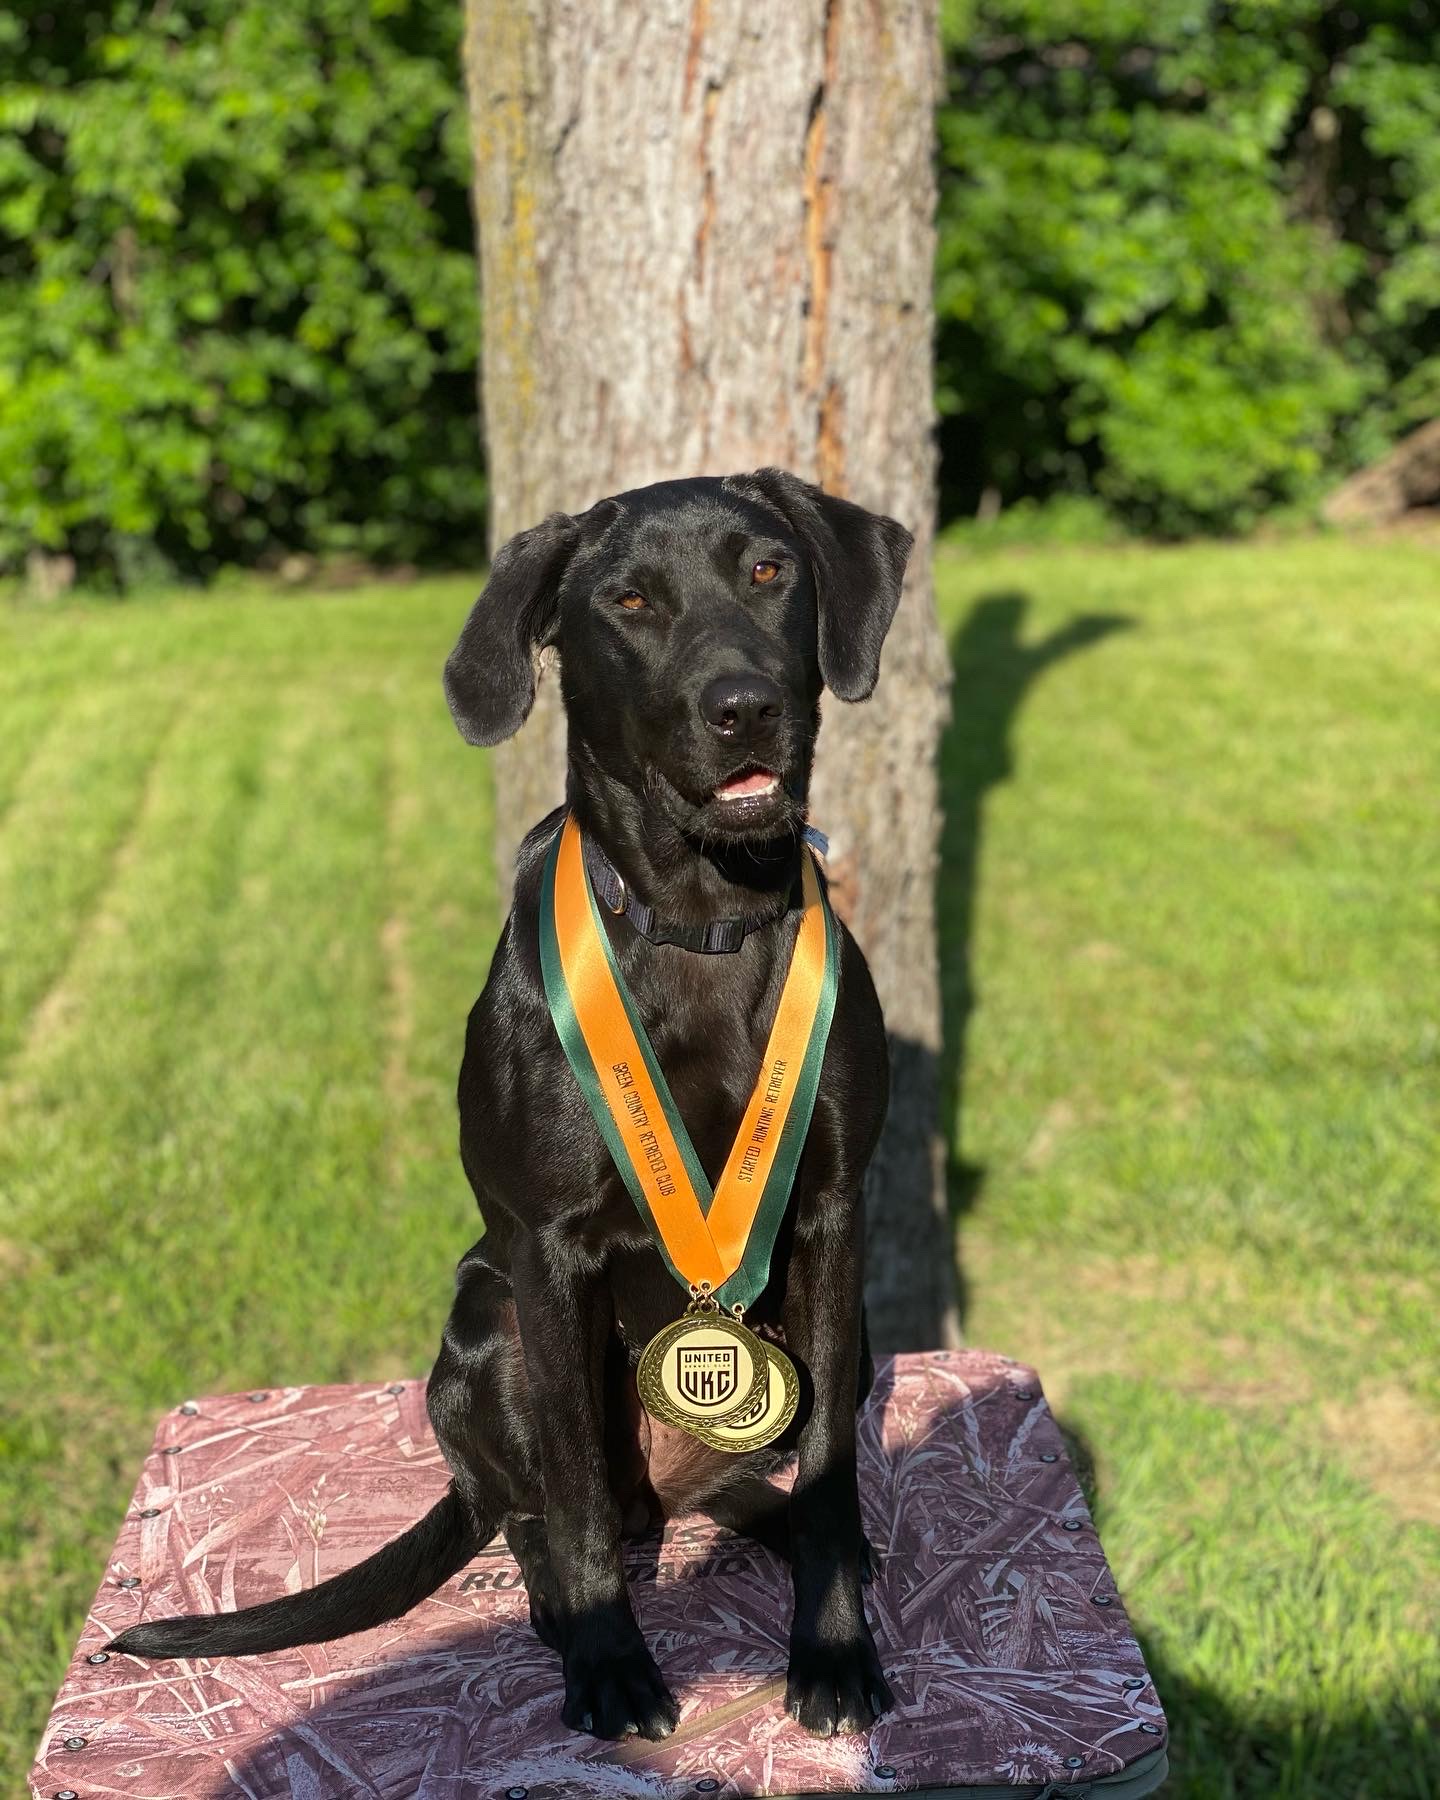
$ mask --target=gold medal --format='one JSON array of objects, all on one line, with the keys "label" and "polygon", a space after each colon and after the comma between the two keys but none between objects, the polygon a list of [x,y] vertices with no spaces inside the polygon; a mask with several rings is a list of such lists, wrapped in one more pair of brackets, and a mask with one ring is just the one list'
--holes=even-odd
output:
[{"label": "gold medal", "polygon": [[723,1424],[698,1424],[688,1428],[709,1446],[726,1452],[738,1454],[764,1447],[780,1436],[791,1423],[798,1407],[799,1385],[794,1365],[786,1354],[773,1345],[766,1343],[767,1381],[761,1396],[742,1415]]},{"label": "gold medal", "polygon": [[706,1310],[692,1311],[654,1336],[643,1350],[636,1376],[641,1401],[653,1416],[688,1431],[703,1425],[719,1425],[746,1414],[764,1400],[769,1376],[766,1348],[741,1321],[713,1307]]}]

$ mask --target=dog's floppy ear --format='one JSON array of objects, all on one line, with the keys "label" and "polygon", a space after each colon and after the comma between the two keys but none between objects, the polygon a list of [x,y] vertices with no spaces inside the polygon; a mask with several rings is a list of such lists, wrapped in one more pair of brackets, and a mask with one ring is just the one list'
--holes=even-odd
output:
[{"label": "dog's floppy ear", "polygon": [[527,717],[535,699],[535,654],[554,640],[558,626],[558,591],[564,572],[579,539],[579,525],[569,515],[557,513],[511,538],[495,555],[487,585],[475,603],[444,668],[444,688],[455,723],[468,743],[491,746],[515,734]]},{"label": "dog's floppy ear", "polygon": [[914,541],[911,533],[894,519],[876,514],[779,469],[767,468],[733,479],[725,485],[763,499],[784,515],[808,549],[818,592],[818,640],[820,672],[827,687],[845,702],[868,699],[878,680],[882,646],[898,604],[907,560]]}]

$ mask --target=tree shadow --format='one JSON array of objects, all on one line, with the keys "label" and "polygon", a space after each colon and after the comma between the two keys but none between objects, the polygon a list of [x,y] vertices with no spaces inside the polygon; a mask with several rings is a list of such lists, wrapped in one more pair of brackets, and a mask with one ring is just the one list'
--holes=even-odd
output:
[{"label": "tree shadow", "polygon": [[[949,1144],[947,1187],[952,1230],[978,1203],[986,1171],[961,1156],[968,1030],[976,1005],[973,938],[986,799],[1014,773],[1012,730],[1021,707],[1036,682],[1053,665],[1135,625],[1131,617],[1113,614],[1080,614],[1039,640],[1022,637],[1030,597],[1019,591],[1002,591],[980,597],[951,641],[953,680],[951,715],[938,753],[944,818],[936,895],[940,943],[943,1032],[940,1093]],[[969,1292],[962,1261],[956,1272],[957,1304],[963,1331],[969,1308]]]},{"label": "tree shadow", "polygon": [[1413,1713],[1397,1701],[1331,1713],[1272,1698],[1238,1706],[1174,1662],[1149,1631],[1135,1632],[1169,1722],[1171,1778],[1163,1790],[1165,1800],[1277,1800],[1418,1800],[1440,1792],[1440,1750],[1432,1725],[1440,1695],[1432,1691]]},{"label": "tree shadow", "polygon": [[[1440,1740],[1426,1724],[1440,1715],[1440,1674],[1428,1682],[1417,1706],[1398,1697],[1385,1704],[1325,1709],[1302,1694],[1238,1696],[1200,1675],[1182,1640],[1131,1621],[1169,1724],[1172,1775],[1163,1792],[1177,1800],[1326,1800],[1340,1794],[1378,1800],[1440,1793]],[[947,1182],[952,1226],[979,1204],[987,1171],[961,1157],[968,1030],[976,1007],[974,930],[987,797],[1015,773],[1012,727],[1035,681],[1055,664],[1135,624],[1123,615],[1081,615],[1032,643],[1021,640],[1030,599],[1019,591],[1001,591],[979,598],[951,641],[954,682],[951,721],[942,740],[939,765],[945,814],[937,892],[944,1030],[941,1089],[951,1148]],[[1091,1445],[1071,1421],[1056,1415],[1069,1457],[1103,1545],[1111,1534],[1108,1508]],[[963,1259],[956,1276],[962,1324],[969,1309]]]},{"label": "tree shadow", "polygon": [[[1196,1675],[1193,1665],[1153,1628],[1139,1623],[1132,1614],[1129,1621],[1167,1720],[1170,1776],[1163,1789],[1165,1800],[1332,1800],[1417,1800],[1440,1793],[1440,1744],[1431,1722],[1440,1716],[1440,1670],[1433,1674],[1414,1705],[1394,1697],[1388,1703],[1329,1712],[1299,1701],[1258,1695],[1241,1705]],[[1112,1536],[1112,1522],[1091,1441],[1078,1426],[1057,1413],[1055,1421],[1102,1547]]]}]

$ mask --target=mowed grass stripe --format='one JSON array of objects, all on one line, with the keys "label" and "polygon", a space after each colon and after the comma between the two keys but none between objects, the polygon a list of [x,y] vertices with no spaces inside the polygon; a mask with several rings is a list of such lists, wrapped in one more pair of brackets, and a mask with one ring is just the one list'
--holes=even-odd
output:
[{"label": "mowed grass stripe", "polygon": [[203,1320],[176,1308],[177,1341],[193,1346],[189,1379],[259,1385],[313,1378],[313,1367],[334,1373],[374,1321],[375,1269],[384,1266],[388,1236],[404,1228],[383,1203],[385,975],[379,940],[383,905],[384,761],[388,709],[372,695],[340,696],[318,684],[303,691],[293,723],[300,751],[294,778],[266,794],[227,939],[211,1026],[195,1047],[185,1114],[191,1161],[179,1191],[213,1195],[213,1206],[188,1229],[191,1266],[199,1291],[215,1297]]},{"label": "mowed grass stripe", "polygon": [[[56,1306],[75,1304],[85,1329],[57,1345],[44,1308],[17,1310],[16,1350],[48,1344],[50,1355],[96,1351],[100,1307],[113,1290],[110,1257],[128,1245],[151,1251],[168,1239],[169,1223],[159,1211],[168,1189],[185,1181],[185,1161],[176,1131],[192,1101],[197,1041],[215,1029],[215,987],[230,910],[257,808],[257,779],[274,727],[274,703],[267,699],[232,708],[224,735],[192,713],[170,741],[171,752],[152,783],[154,797],[135,856],[109,899],[100,929],[89,938],[69,973],[71,999],[55,1032],[16,1061],[0,1091],[0,1159],[3,1229],[20,1245]],[[113,1323],[104,1327],[105,1342],[122,1355],[118,1370],[100,1357],[100,1373],[129,1380],[137,1370],[129,1354],[149,1334],[146,1316],[134,1316],[135,1340],[117,1340]],[[158,1288],[169,1279],[158,1265],[149,1279]]]},{"label": "mowed grass stripe", "polygon": [[[345,1347],[374,1342],[376,1271],[388,1267],[386,1234],[403,1235],[407,1221],[378,1203],[380,988],[375,950],[381,829],[380,723],[386,715],[370,696],[335,699],[308,684],[277,698],[275,734],[264,755],[247,754],[237,771],[248,801],[244,825],[209,896],[193,895],[217,937],[185,944],[178,959],[179,990],[153,1008],[169,1042],[154,1045],[142,1112],[102,1123],[99,1142],[122,1151],[112,1182],[117,1203],[93,1220],[79,1217],[52,1252],[50,1278],[35,1293],[35,1353],[46,1358],[48,1378],[67,1396],[70,1429],[61,1445],[38,1407],[18,1423],[54,1454],[55,1491],[40,1495],[35,1521],[68,1518],[61,1545],[82,1534],[101,1544],[115,1525],[103,1467],[132,1467],[148,1438],[155,1412],[193,1391],[346,1373]],[[82,1603],[94,1578],[93,1565],[69,1587],[52,1565],[17,1601],[20,1613]],[[62,1346],[46,1342],[45,1317],[58,1307],[92,1326]],[[50,1680],[34,1684],[36,1730]],[[77,1454],[101,1459],[75,1480]],[[112,1068],[100,1085],[120,1087],[124,1073]]]},{"label": "mowed grass stripe", "polygon": [[204,708],[189,709],[179,720],[148,780],[148,801],[123,868],[66,973],[66,1001],[49,1032],[22,1048],[0,1081],[0,1165],[8,1173],[3,1192],[13,1226],[26,1226],[35,1244],[70,1234],[70,1205],[102,1218],[136,1200],[133,1188],[116,1185],[115,1171],[166,1134],[169,1117],[162,1101],[177,1067],[188,1062],[187,1025],[208,1011],[206,987],[222,942],[276,705],[267,697],[231,704],[220,727]]},{"label": "mowed grass stripe", "polygon": [[6,830],[8,815],[33,759],[37,756],[48,735],[58,727],[57,708],[51,695],[22,690],[18,692],[0,692],[0,839]]},{"label": "mowed grass stripe", "polygon": [[[325,1276],[348,1252],[349,1283],[338,1318],[392,1367],[418,1365],[436,1327],[428,1304],[423,1339],[385,1351],[374,1273],[394,1266],[397,1242],[422,1263],[406,1211],[376,1198],[380,1112],[377,1051],[384,1023],[375,956],[359,984],[335,947],[378,942],[376,895],[353,907],[382,858],[376,730],[402,680],[416,707],[438,713],[435,743],[465,754],[443,714],[435,673],[460,602],[446,594],[411,608],[390,592],[310,606],[182,601],[85,617],[75,639],[104,638],[106,660],[119,653],[169,667],[202,702],[171,743],[137,852],[66,982],[80,1002],[10,1084],[0,1140],[9,1222],[0,1228],[19,1336],[0,1356],[0,1520],[14,1555],[0,1584],[0,1650],[8,1665],[0,1790],[17,1787],[156,1412],[191,1390],[269,1382],[288,1369],[302,1380],[355,1373],[335,1346]],[[324,1115],[335,1069],[332,1038],[350,986],[366,1036],[344,1030],[357,1083],[373,1095],[360,1131]],[[441,1313],[450,1287],[451,1246],[438,1245],[432,1271]],[[246,1060],[244,1044],[270,1046],[280,1078]],[[368,1206],[383,1210],[388,1233],[357,1227]],[[474,1214],[455,1190],[463,1225],[454,1253],[467,1241]],[[296,1201],[312,1228],[286,1240]]]},{"label": "mowed grass stripe", "polygon": [[[186,1155],[175,1135],[175,1094],[182,1091],[196,1029],[214,1013],[205,978],[215,968],[265,762],[275,708],[271,698],[236,698],[218,719],[193,709],[180,720],[151,779],[151,798],[126,867],[107,898],[102,929],[88,937],[67,974],[74,1003],[43,1042],[32,1045],[0,1087],[0,1233],[7,1259],[7,1328],[0,1345],[0,1645],[10,1678],[7,1701],[18,1717],[3,1739],[16,1786],[53,1691],[56,1667],[96,1582],[98,1553],[113,1533],[133,1468],[178,1377],[160,1315],[168,1298],[188,1291],[184,1234],[172,1232],[164,1201],[184,1179]],[[203,1332],[203,1306],[190,1305],[191,1328]]]},{"label": "mowed grass stripe", "polygon": [[110,687],[85,692],[63,707],[24,769],[0,831],[0,1064],[15,1051],[44,996],[61,974],[104,891],[145,802],[147,780],[170,720],[174,702],[163,692]]},{"label": "mowed grass stripe", "polygon": [[417,1371],[415,1346],[434,1342],[449,1301],[453,1262],[480,1233],[481,1223],[458,1160],[456,1090],[467,1016],[487,974],[498,926],[491,852],[492,786],[487,756],[463,745],[444,707],[436,707],[434,674],[428,668],[417,678],[394,686],[391,703],[385,872],[388,899],[381,937],[387,963],[386,1188],[412,1226],[394,1248],[396,1311],[385,1332],[402,1367]]}]

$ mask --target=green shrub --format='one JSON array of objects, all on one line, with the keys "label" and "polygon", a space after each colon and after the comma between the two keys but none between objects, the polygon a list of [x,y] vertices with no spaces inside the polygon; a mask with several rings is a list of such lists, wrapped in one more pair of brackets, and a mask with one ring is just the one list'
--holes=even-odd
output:
[{"label": "green shrub", "polygon": [[[458,48],[460,0],[100,0],[0,14],[0,575],[36,548],[72,554],[87,580],[142,581],[306,554],[352,553],[370,561],[479,559],[483,494],[474,393],[478,329]],[[1079,496],[1127,527],[1158,534],[1245,529],[1263,514],[1304,512],[1325,486],[1440,409],[1440,35],[1434,0],[1231,0],[944,0],[949,95],[940,117],[941,199],[936,285],[944,511],[954,517]],[[1049,505],[1006,525],[1051,531]]]},{"label": "green shrub", "polygon": [[1440,415],[1440,77],[1440,28],[1417,29],[1416,12],[1432,17],[1430,5],[1391,9],[1393,21],[1378,25],[1334,67],[1331,102],[1336,111],[1327,193],[1341,224],[1365,248],[1365,260],[1347,298],[1356,327],[1374,347],[1393,381],[1378,392],[1373,423],[1382,438]]},{"label": "green shrub", "polygon": [[0,567],[16,565],[32,547],[70,551],[89,575],[162,567],[199,572],[289,549],[390,560],[480,554],[482,493],[475,418],[476,323],[456,0],[174,0],[0,14]]},{"label": "green shrub", "polygon": [[1440,36],[1428,5],[1390,0],[1346,10],[1323,0],[1044,0],[962,0],[944,10],[951,94],[941,116],[942,174],[937,306],[949,501],[958,508],[1062,491],[1099,493],[1130,525],[1162,534],[1245,527],[1266,509],[1311,498],[1326,479],[1379,449],[1393,431],[1440,408],[1440,91],[1434,76]]}]

